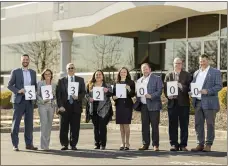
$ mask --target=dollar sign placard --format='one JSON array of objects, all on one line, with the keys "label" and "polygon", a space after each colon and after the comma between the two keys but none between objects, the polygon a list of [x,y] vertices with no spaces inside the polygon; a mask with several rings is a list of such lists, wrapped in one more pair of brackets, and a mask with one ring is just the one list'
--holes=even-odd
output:
[{"label": "dollar sign placard", "polygon": [[24,87],[25,91],[25,100],[36,100],[35,86],[33,85],[29,86],[26,86]]}]

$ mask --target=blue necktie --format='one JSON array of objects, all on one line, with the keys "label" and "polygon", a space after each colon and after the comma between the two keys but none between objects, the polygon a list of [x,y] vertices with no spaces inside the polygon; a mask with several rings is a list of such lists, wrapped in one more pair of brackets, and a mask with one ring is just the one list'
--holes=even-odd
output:
[{"label": "blue necktie", "polygon": [[[69,103],[72,104],[73,104],[73,99],[71,94],[70,96]],[[71,75],[71,82],[73,82],[73,77]]]}]

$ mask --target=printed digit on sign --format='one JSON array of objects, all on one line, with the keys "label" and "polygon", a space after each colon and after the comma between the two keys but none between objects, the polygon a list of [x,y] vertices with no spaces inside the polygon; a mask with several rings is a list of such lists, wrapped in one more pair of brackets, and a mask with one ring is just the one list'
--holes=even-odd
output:
[{"label": "printed digit on sign", "polygon": [[100,91],[96,91],[97,94],[98,92],[98,97],[97,95],[96,99],[101,99],[99,98],[100,94]]},{"label": "printed digit on sign", "polygon": [[[172,86],[170,88],[170,93],[173,94],[175,93],[175,88],[176,87]],[[172,90],[173,88],[173,92]]]},{"label": "printed digit on sign", "polygon": [[144,95],[144,88],[140,88],[139,91],[140,95]]}]

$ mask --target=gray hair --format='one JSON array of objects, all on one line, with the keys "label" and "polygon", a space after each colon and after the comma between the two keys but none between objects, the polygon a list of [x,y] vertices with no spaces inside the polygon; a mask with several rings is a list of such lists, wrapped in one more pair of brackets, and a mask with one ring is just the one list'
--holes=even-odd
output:
[{"label": "gray hair", "polygon": [[74,65],[73,63],[69,63],[66,65],[66,69],[67,71],[70,65],[71,65],[75,66]]}]

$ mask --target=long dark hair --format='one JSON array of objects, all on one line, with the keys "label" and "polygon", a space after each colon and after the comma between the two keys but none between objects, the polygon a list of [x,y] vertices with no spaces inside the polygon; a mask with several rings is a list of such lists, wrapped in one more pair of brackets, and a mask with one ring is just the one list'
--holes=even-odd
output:
[{"label": "long dark hair", "polygon": [[102,70],[98,69],[99,70],[96,70],[93,74],[92,78],[90,80],[87,85],[90,90],[91,90],[94,85],[95,81],[96,83],[95,75],[97,72],[101,72],[102,76],[103,76],[103,80],[102,80],[105,85],[105,78],[104,74]]},{"label": "long dark hair", "polygon": [[123,68],[120,68],[118,73],[116,82],[119,83],[121,81],[121,77],[120,74],[121,70],[125,69],[127,71],[126,82],[130,81],[131,79],[131,77],[129,71],[126,67],[121,67]]},{"label": "long dark hair", "polygon": [[51,74],[51,81],[53,78],[53,72],[49,69],[44,69],[42,73],[41,74],[41,80],[45,80],[45,79],[44,75],[46,71],[49,71]]}]

